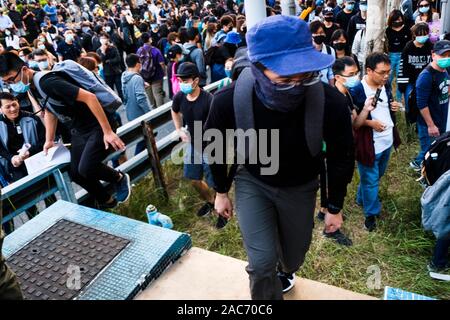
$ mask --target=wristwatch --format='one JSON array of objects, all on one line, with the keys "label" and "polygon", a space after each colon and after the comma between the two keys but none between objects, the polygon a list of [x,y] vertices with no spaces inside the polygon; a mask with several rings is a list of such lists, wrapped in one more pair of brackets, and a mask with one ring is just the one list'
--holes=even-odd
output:
[{"label": "wristwatch", "polygon": [[341,208],[339,208],[330,204],[329,206],[328,204],[328,209],[327,207],[329,213],[335,215],[341,212]]}]

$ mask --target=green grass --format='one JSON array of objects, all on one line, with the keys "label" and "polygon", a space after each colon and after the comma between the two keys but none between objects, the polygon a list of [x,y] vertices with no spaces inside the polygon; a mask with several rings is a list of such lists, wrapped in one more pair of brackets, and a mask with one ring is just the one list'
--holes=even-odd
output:
[{"label": "green grass", "polygon": [[[312,244],[304,264],[297,274],[302,277],[318,281],[357,292],[382,298],[384,286],[398,287],[410,291],[441,299],[450,299],[450,284],[429,278],[426,266],[432,254],[434,243],[434,236],[423,231],[421,224],[420,195],[423,191],[416,181],[417,175],[408,168],[408,164],[418,150],[418,144],[413,130],[406,129],[404,122],[400,119],[401,134],[403,143],[397,152],[393,152],[386,175],[382,179],[380,193],[383,209],[377,232],[367,233],[363,228],[364,217],[361,209],[354,201],[358,178],[357,170],[349,187],[344,210],[347,215],[347,219],[344,224],[344,232],[350,235],[354,245],[349,248],[339,246],[321,236],[323,223],[316,222]],[[246,254],[243,248],[241,235],[235,218],[220,232],[214,228],[214,218],[199,218],[194,214],[203,203],[188,181],[183,180],[181,167],[166,162],[164,168],[171,198],[166,204],[156,190],[151,177],[146,178],[133,189],[132,197],[128,204],[120,207],[117,213],[146,222],[145,208],[151,202],[162,212],[171,216],[176,230],[189,233],[192,237],[194,246],[245,260]],[[366,283],[372,274],[367,272],[368,268],[374,265],[380,268],[381,274],[381,289],[370,289]]]}]

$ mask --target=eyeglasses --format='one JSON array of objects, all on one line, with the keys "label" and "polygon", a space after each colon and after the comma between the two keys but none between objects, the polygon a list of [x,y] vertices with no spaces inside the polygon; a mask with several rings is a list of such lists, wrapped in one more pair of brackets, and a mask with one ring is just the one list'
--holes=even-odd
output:
[{"label": "eyeglasses", "polygon": [[374,72],[382,76],[385,76],[390,75],[391,71],[391,69],[388,69],[390,70],[380,72],[375,70],[373,70]]},{"label": "eyeglasses", "polygon": [[15,82],[15,81],[19,74],[21,73],[22,69],[20,69],[12,79],[7,79],[2,81],[8,84],[16,83]]},{"label": "eyeglasses", "polygon": [[289,80],[277,82],[270,81],[276,86],[276,91],[282,91],[289,90],[297,86],[311,86],[319,82],[320,82],[321,76],[320,72],[312,72],[304,74],[304,75],[303,79],[297,80]]},{"label": "eyeglasses", "polygon": [[429,4],[425,4],[427,5],[420,5],[417,7],[422,8],[429,7]]}]

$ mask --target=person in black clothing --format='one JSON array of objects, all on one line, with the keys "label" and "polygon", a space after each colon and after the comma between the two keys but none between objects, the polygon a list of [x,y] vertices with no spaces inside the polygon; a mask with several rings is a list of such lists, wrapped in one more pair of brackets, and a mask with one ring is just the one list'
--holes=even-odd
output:
[{"label": "person in black clothing", "polygon": [[122,70],[125,70],[125,65],[123,57],[124,56],[125,48],[125,44],[123,40],[117,32],[117,31],[114,24],[110,22],[104,27],[106,34],[107,32],[110,38],[110,42],[116,47],[119,52],[119,55],[121,59],[121,64]]},{"label": "person in black clothing", "polygon": [[[35,71],[27,67],[23,61],[15,54],[8,52],[0,56],[0,72],[3,82],[8,83],[15,92],[26,92],[30,90],[37,99],[44,101],[34,83],[38,82],[40,88],[45,95],[57,101],[58,105],[47,102],[44,116],[46,132],[46,141],[43,148],[45,154],[54,144],[56,127],[59,119],[70,118],[70,122],[72,138],[71,145],[71,166],[70,173],[73,181],[85,188],[88,192],[98,203],[99,209],[114,208],[118,202],[124,202],[130,197],[130,179],[128,175],[115,170],[102,163],[106,156],[111,151],[110,147],[116,150],[125,150],[125,144],[116,134],[111,126],[112,115],[105,112],[95,94],[85,90],[71,78],[66,76],[64,72],[40,74],[41,78],[32,79],[37,76]],[[116,187],[116,198],[112,197],[100,182],[100,180],[108,182]]]},{"label": "person in black clothing", "polygon": [[[198,144],[197,142],[203,139],[195,135],[197,131],[194,126],[200,124],[201,129],[208,116],[213,96],[199,87],[200,76],[199,72],[195,64],[191,62],[184,62],[178,69],[176,76],[179,78],[181,91],[176,94],[173,99],[172,110],[172,118],[176,129],[182,141],[188,143],[188,145],[184,159],[184,177],[190,180],[193,186],[206,203],[197,211],[197,216],[202,217],[212,212],[214,208],[213,204],[214,198],[214,193],[211,189],[214,185],[209,168],[206,161],[202,156],[202,143]],[[223,217],[219,217],[216,227],[221,228],[225,226],[226,222]],[[187,133],[185,128],[182,126],[187,127]]]},{"label": "person in black clothing", "polygon": [[[400,10],[393,10],[390,15],[388,21],[388,26],[386,30],[386,35],[388,46],[389,57],[391,62],[391,73],[389,82],[393,85],[394,76],[396,76],[398,81],[401,57],[402,52],[406,45],[411,39],[411,32],[405,24],[405,20],[403,15]],[[398,89],[398,82],[397,83],[396,101],[401,101],[401,93]]]},{"label": "person in black clothing", "polygon": [[46,14],[44,10],[43,10],[41,5],[38,0],[35,4],[35,8],[33,11],[33,12],[39,27],[43,23],[46,16]]},{"label": "person in black clothing", "polygon": [[[325,154],[328,164],[328,207],[326,212],[325,223],[329,231],[334,232],[342,226],[342,209],[346,187],[354,168],[352,128],[347,102],[344,96],[328,85],[321,82],[319,71],[332,65],[334,57],[321,53],[314,49],[308,25],[296,17],[276,15],[263,20],[250,29],[247,34],[248,51],[251,67],[242,71],[237,81],[219,91],[215,95],[204,130],[218,129],[224,138],[226,129],[242,128],[252,123],[255,130],[268,129],[260,137],[273,135],[279,139],[273,142],[278,148],[269,152],[278,160],[275,172],[266,172],[267,161],[246,162],[238,167],[234,174],[228,175],[226,161],[210,163],[217,194],[215,204],[216,212],[230,219],[233,214],[233,207],[228,195],[234,175],[237,216],[249,262],[246,269],[249,275],[252,299],[282,299],[282,294],[294,287],[295,273],[302,264],[311,241],[314,211],[318,186],[318,177],[322,160],[323,140],[326,144]],[[239,99],[246,95],[248,99],[239,105],[247,108],[235,113],[240,107],[233,102],[238,91],[253,86],[253,90],[239,93]],[[268,142],[257,136],[254,145]],[[249,113],[253,113],[253,121],[243,121]],[[246,105],[251,96],[253,106]],[[312,123],[320,125],[316,127],[307,125]]]},{"label": "person in black clothing", "polygon": [[114,90],[114,86],[122,99],[122,90],[121,77],[122,71],[121,64],[121,60],[118,49],[113,45],[111,44],[109,35],[105,32],[100,35],[101,47],[97,50],[97,54],[101,57],[103,66],[103,71],[106,83]]},{"label": "person in black clothing", "polygon": [[347,30],[347,32],[349,39],[350,47],[351,49],[356,33],[360,30],[362,30],[366,28],[367,11],[367,2],[366,0],[362,0],[360,3],[360,11],[350,19]]},{"label": "person in black clothing", "polygon": [[21,13],[16,10],[16,6],[14,3],[10,3],[12,4],[9,4],[9,10],[8,15],[14,24],[17,29],[17,34],[20,38],[21,37],[26,35],[24,22],[23,22]]},{"label": "person in black clothing", "polygon": [[323,21],[325,28],[324,30],[326,35],[326,39],[324,43],[327,45],[331,45],[331,37],[334,32],[335,31],[339,29],[339,26],[333,21],[335,21],[333,9],[329,7],[325,7],[323,11],[324,21]]},{"label": "person in black clothing", "polygon": [[356,14],[357,14],[357,10],[355,10],[355,1],[353,0],[347,0],[346,2],[345,0],[345,5],[344,9],[337,14],[336,19],[336,23],[339,24],[340,28],[344,30],[347,30],[351,18]]},{"label": "person in black clothing", "polygon": [[26,6],[25,6],[22,11],[22,19],[24,22],[26,29],[27,33],[26,37],[29,42],[31,42],[35,39],[36,39],[40,31],[40,28],[34,13]]},{"label": "person in black clothing", "polygon": [[58,57],[59,61],[70,60],[77,61],[83,51],[83,49],[75,39],[75,34],[73,30],[68,29],[64,34],[65,40],[60,42],[58,45],[57,50]]}]

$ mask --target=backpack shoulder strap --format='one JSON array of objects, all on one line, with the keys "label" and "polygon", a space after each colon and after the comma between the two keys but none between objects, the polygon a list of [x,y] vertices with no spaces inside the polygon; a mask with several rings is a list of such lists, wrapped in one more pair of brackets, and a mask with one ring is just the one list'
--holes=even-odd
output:
[{"label": "backpack shoulder strap", "polygon": [[252,73],[250,68],[244,68],[236,82],[234,89],[234,93],[233,104],[235,116],[236,126],[239,129],[243,129],[244,131],[249,129],[254,128],[253,99],[253,91],[255,80]]},{"label": "backpack shoulder strap", "polygon": [[50,72],[54,73],[56,73],[51,71],[49,72],[44,72],[40,71],[42,72],[36,72],[33,77],[33,82],[40,95],[44,100],[43,107],[48,107],[48,103],[52,104],[56,106],[64,106],[64,104],[60,101],[54,99],[48,96],[42,89],[40,85],[40,80],[46,75],[50,73]]},{"label": "backpack shoulder strap", "polygon": [[[253,93],[255,80],[250,68],[244,68],[236,82],[234,89],[233,105],[235,116],[236,128],[241,129],[245,132],[250,129],[254,129],[255,126],[253,108]],[[236,153],[240,164],[242,160],[247,160],[250,155],[250,151],[256,146],[250,146],[251,138],[248,144],[242,139],[238,139],[237,144],[237,151]]]},{"label": "backpack shoulder strap", "polygon": [[316,157],[321,152],[323,144],[323,128],[325,104],[325,97],[324,86],[321,80],[319,82],[311,86],[307,87],[305,98],[305,137],[311,156]]}]

